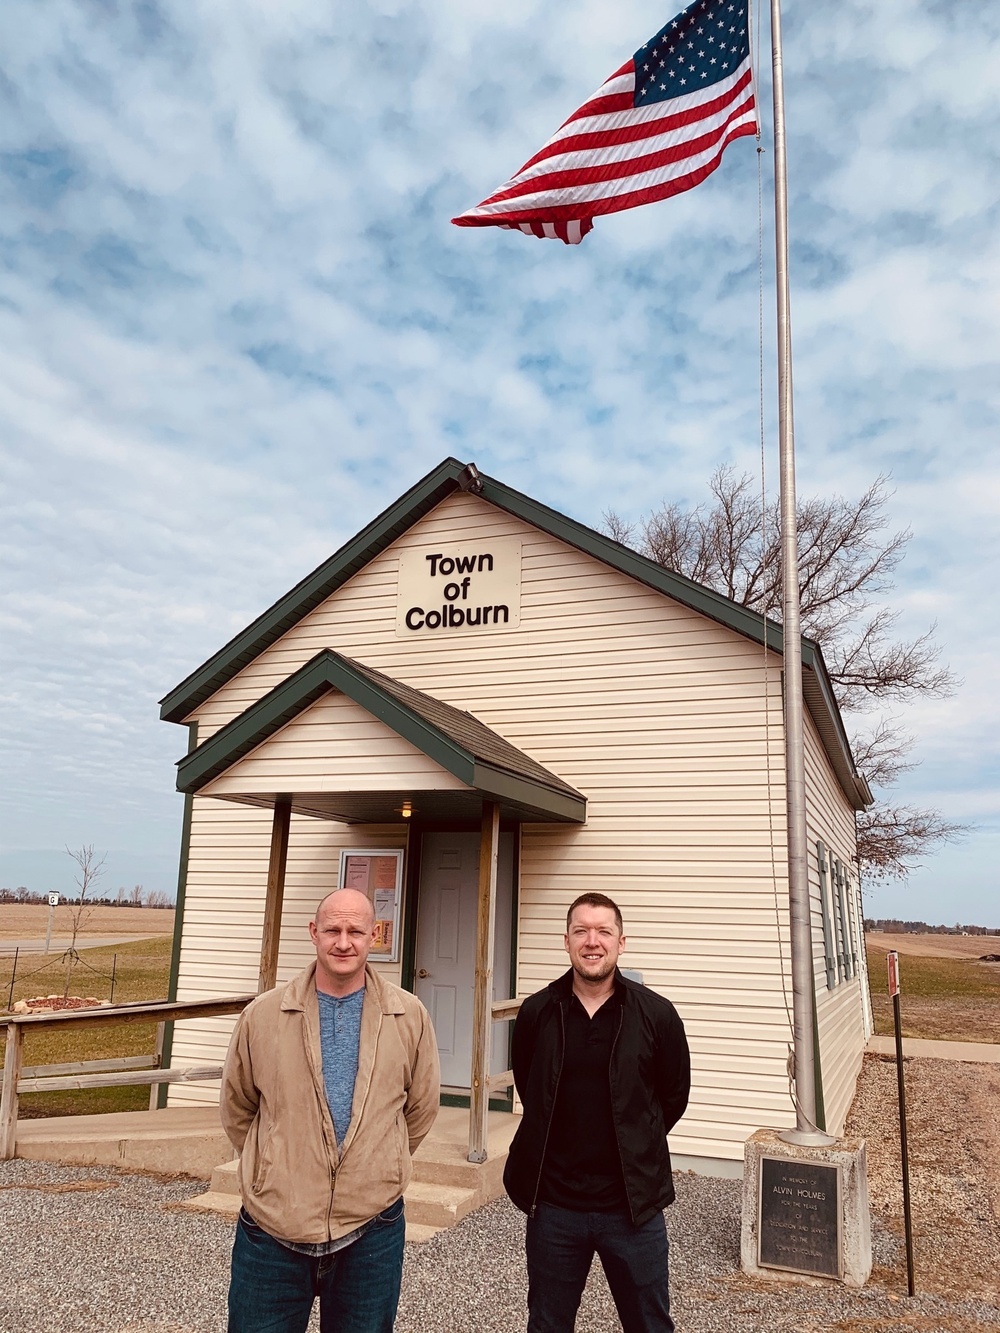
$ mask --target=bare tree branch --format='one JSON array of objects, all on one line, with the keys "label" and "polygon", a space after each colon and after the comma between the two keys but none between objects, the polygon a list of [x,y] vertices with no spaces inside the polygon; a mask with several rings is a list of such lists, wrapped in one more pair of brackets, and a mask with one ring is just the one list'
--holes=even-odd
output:
[{"label": "bare tree branch", "polygon": [[954,693],[958,682],[949,670],[936,666],[940,650],[932,641],[935,626],[911,642],[890,642],[886,633],[897,621],[897,614],[883,608],[873,616],[851,640],[836,643],[830,671],[842,707],[846,709],[868,706],[873,698],[905,699],[916,696],[931,697],[947,697]]},{"label": "bare tree branch", "polygon": [[628,524],[613,510],[609,509],[603,513],[604,530],[612,539],[626,546],[631,545],[634,532],[634,524]]},{"label": "bare tree branch", "polygon": [[905,878],[911,870],[923,863],[919,859],[936,843],[959,841],[967,832],[966,826],[946,820],[939,812],[878,802],[857,816],[858,834],[858,860],[870,878]]},{"label": "bare tree branch", "polygon": [[67,964],[64,998],[68,997],[74,965],[78,959],[76,945],[79,933],[92,914],[93,906],[86,901],[97,880],[105,873],[106,853],[99,856],[95,853],[93,845],[83,845],[78,850],[64,849],[79,868],[74,880],[78,888],[78,896],[70,906],[70,915],[72,932],[70,945],[64,956]]},{"label": "bare tree branch", "polygon": [[[907,530],[887,532],[888,481],[881,475],[854,501],[841,496],[800,500],[798,507],[802,631],[821,645],[839,705],[846,712],[867,710],[882,700],[904,701],[924,697],[948,697],[959,685],[952,673],[940,664],[934,626],[911,641],[893,638],[898,613],[878,603],[893,587],[892,579],[912,534]],[[782,546],[778,503],[764,502],[751,477],[722,466],[710,479],[711,501],[693,508],[667,502],[632,526],[613,513],[605,514],[606,530],[620,542],[632,543],[651,559],[761,613],[780,620]],[[859,818],[859,859],[874,876],[898,874],[935,843],[960,836],[962,829],[935,812],[880,804]],[[906,759],[914,741],[891,720],[883,719],[854,739],[856,761],[872,785],[886,789],[914,765]]]},{"label": "bare tree branch", "polygon": [[872,731],[856,733],[852,739],[852,747],[857,767],[866,777],[870,785],[882,788],[890,787],[900,776],[916,767],[916,763],[906,759],[914,744],[912,736],[902,730],[892,718],[880,718]]}]

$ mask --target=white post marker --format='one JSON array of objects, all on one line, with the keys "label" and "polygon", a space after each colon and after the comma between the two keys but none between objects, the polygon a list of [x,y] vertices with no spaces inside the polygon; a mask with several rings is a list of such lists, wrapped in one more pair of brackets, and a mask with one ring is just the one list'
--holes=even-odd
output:
[{"label": "white post marker", "polygon": [[54,914],[54,910],[59,903],[59,894],[53,892],[48,895],[49,910],[45,946],[45,954],[49,954]]},{"label": "white post marker", "polygon": [[890,998],[897,997],[900,993],[899,966],[899,959],[897,951],[888,951],[887,956],[888,988],[888,994]]}]

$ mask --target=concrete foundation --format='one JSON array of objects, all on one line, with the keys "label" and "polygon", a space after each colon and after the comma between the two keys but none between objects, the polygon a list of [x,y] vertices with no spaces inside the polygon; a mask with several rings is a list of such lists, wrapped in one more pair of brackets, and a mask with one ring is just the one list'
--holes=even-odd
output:
[{"label": "concrete foundation", "polygon": [[[785,1143],[774,1130],[759,1130],[745,1144],[742,1208],[741,1261],[744,1272],[759,1278],[821,1285],[835,1280],[856,1288],[864,1285],[871,1272],[872,1260],[865,1143],[862,1139],[843,1138],[826,1147],[807,1147]],[[762,1187],[766,1184],[763,1236],[761,1227]],[[827,1185],[836,1187],[836,1204]],[[832,1270],[820,1276],[825,1264]]]},{"label": "concrete foundation", "polygon": [[78,1165],[104,1165],[151,1173],[181,1173],[209,1181],[215,1166],[234,1155],[220,1124],[218,1108],[210,1106],[44,1118],[17,1121],[15,1157]]}]

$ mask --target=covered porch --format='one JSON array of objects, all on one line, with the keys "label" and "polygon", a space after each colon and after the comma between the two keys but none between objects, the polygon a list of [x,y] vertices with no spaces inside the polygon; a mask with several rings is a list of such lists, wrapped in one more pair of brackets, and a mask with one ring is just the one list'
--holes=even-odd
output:
[{"label": "covered porch", "polygon": [[[469,714],[331,650],[325,650],[190,753],[177,765],[179,791],[271,810],[271,834],[260,948],[259,991],[276,985],[293,814],[358,828],[357,854],[341,853],[339,885],[368,858],[383,874],[391,856],[366,848],[365,827],[397,826],[401,851],[394,909],[384,906],[384,933],[377,937],[383,958],[397,964],[400,984],[418,994],[433,1015],[441,1044],[446,1101],[468,1103],[467,1161],[482,1164],[489,1156],[490,1097],[509,1100],[512,1081],[507,1059],[507,1021],[516,1014],[516,929],[521,827],[527,823],[583,824],[587,802],[580,793]],[[391,899],[386,879],[380,900],[364,877],[357,882],[386,905]]]}]

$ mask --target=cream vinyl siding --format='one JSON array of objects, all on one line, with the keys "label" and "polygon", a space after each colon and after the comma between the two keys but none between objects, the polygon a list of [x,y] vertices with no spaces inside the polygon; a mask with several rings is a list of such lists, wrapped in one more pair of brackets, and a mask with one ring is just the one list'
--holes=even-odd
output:
[{"label": "cream vinyl siding", "polygon": [[[229,801],[200,797],[194,798],[178,990],[178,1000],[256,993],[272,813]],[[278,968],[278,983],[284,983],[315,958],[307,927],[319,900],[337,884],[341,847],[405,848],[405,829],[398,826],[347,825],[292,814]],[[222,1063],[236,1019],[218,1018],[176,1024],[171,1064],[177,1066]],[[218,1083],[202,1082],[169,1087],[169,1105],[192,1105],[218,1102]],[[392,981],[399,982],[399,963],[376,962],[379,971]]]},{"label": "cream vinyl siding", "polygon": [[203,797],[279,791],[360,792],[412,787],[427,790],[470,790],[467,786],[349,698],[336,691],[330,691],[203,789]]},{"label": "cream vinyl siding", "polygon": [[839,857],[850,873],[854,909],[849,926],[859,921],[860,902],[857,897],[856,839],[854,813],[847,803],[827,763],[814,722],[807,715],[805,736],[809,881],[812,900],[813,951],[819,1037],[827,1128],[832,1133],[841,1134],[852,1100],[864,1050],[871,1028],[866,982],[867,974],[863,947],[858,949],[859,974],[828,989],[826,978],[823,917],[816,844],[818,839],[826,843],[829,857]]},{"label": "cream vinyl siding", "polygon": [[[469,711],[588,797],[586,826],[525,825],[522,832],[517,994],[529,994],[565,970],[564,913],[571,899],[588,888],[609,892],[622,906],[628,938],[627,962],[677,1005],[691,1038],[694,1066],[693,1104],[670,1141],[677,1152],[739,1160],[745,1137],[757,1127],[794,1123],[785,1071],[791,986],[788,970],[780,657],[765,663],[761,647],[471,495],[450,496],[192,713],[202,741],[327,646]],[[396,566],[401,548],[430,550],[493,537],[519,537],[523,545],[520,626],[472,634],[396,635]],[[197,923],[228,894],[244,906],[243,972],[255,978],[271,816],[199,796],[191,846],[188,912],[180,979],[188,994],[203,994],[209,976],[224,989],[239,988],[221,974],[210,930]],[[314,820],[292,820],[285,922],[300,921],[315,892],[302,889],[303,862],[333,864],[333,848],[371,838]],[[293,961],[283,945],[282,977]]]}]

